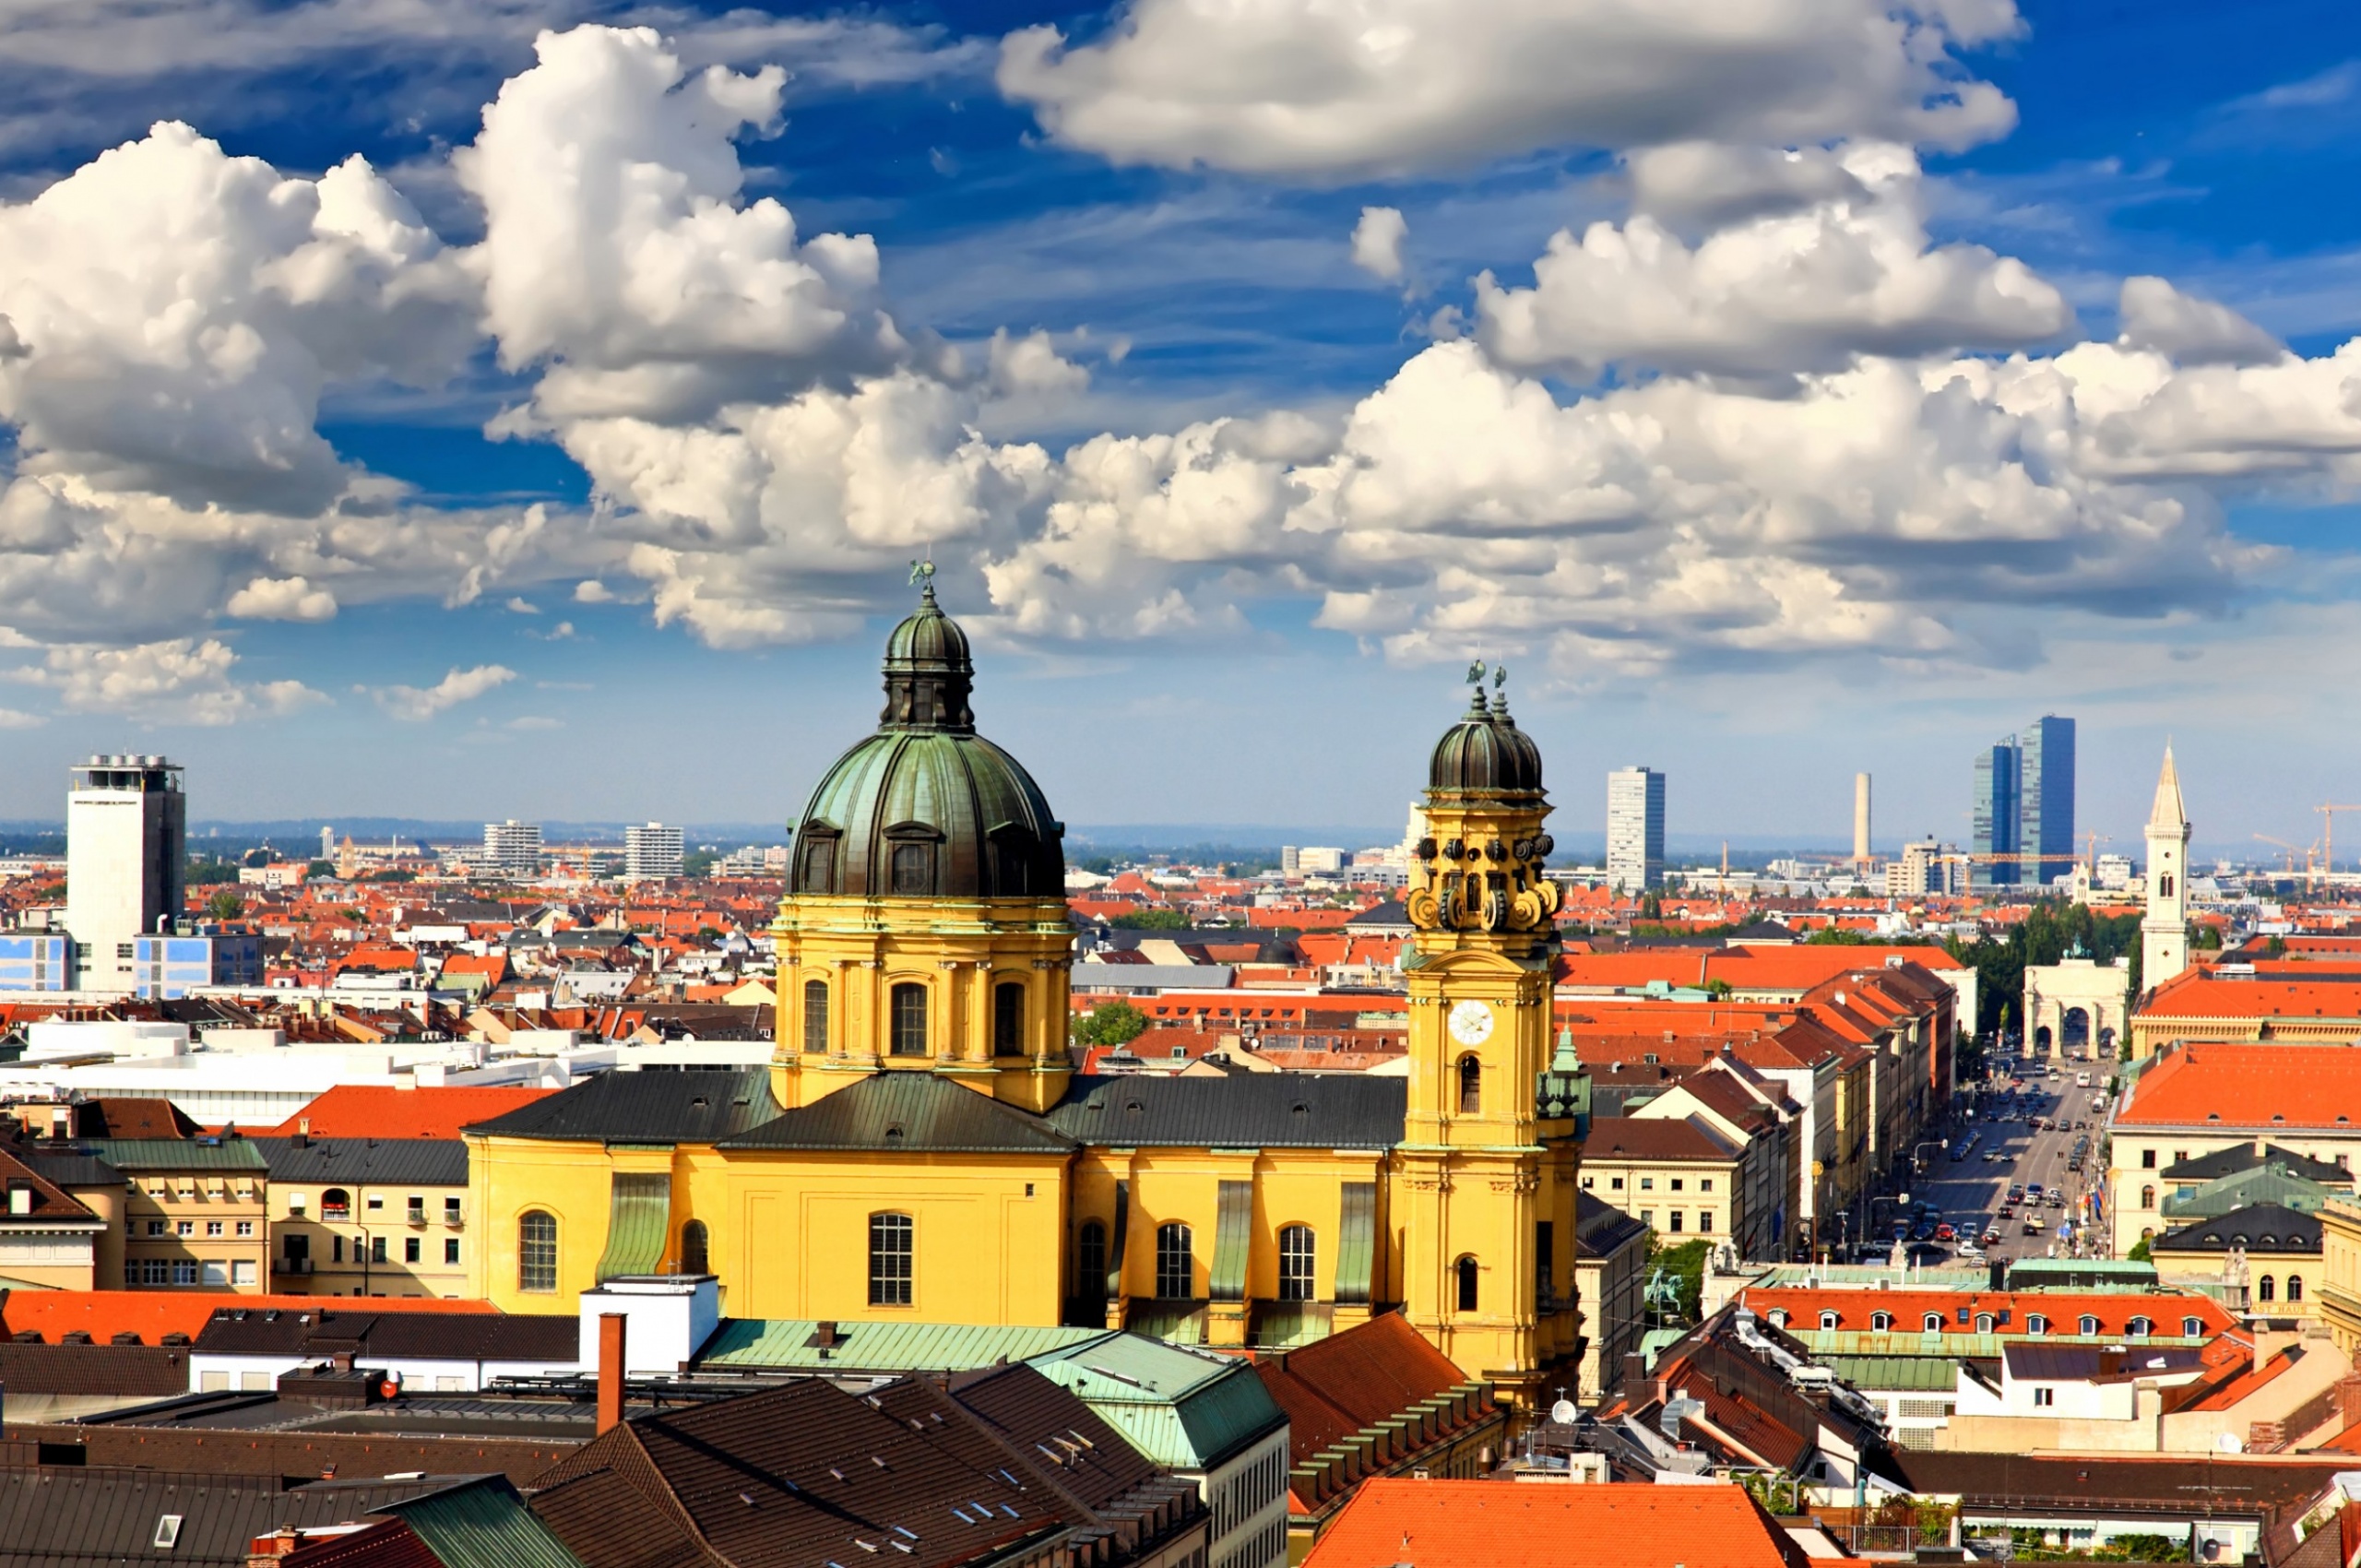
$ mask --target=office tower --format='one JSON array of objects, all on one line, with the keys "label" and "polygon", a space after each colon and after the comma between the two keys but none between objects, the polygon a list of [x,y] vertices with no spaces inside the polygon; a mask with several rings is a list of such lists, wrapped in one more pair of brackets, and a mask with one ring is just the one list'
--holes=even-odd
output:
[{"label": "office tower", "polygon": [[1281,849],[1280,869],[1282,874],[1288,875],[1298,874],[1300,870],[1299,847],[1294,846],[1283,846]]},{"label": "office tower", "polygon": [[682,829],[652,822],[643,826],[628,826],[625,837],[625,874],[632,879],[677,877],[682,874],[684,862]]},{"label": "office tower", "polygon": [[2183,971],[2189,963],[2185,879],[2191,826],[2187,817],[2171,748],[2167,744],[2151,815],[2144,830],[2147,857],[2147,906],[2142,923],[2142,957],[2141,984],[2151,990]]},{"label": "office tower", "polygon": [[1854,844],[1853,858],[1857,866],[1865,866],[1871,861],[1871,776],[1867,772],[1857,773],[1854,812]]},{"label": "office tower", "polygon": [[2072,873],[2075,845],[2075,720],[2045,715],[2019,736],[2018,850],[2028,858],[2024,880],[2045,886],[2057,878]]},{"label": "office tower", "polygon": [[1296,849],[1296,869],[1303,874],[1326,874],[1337,873],[1343,869],[1348,858],[1342,847],[1325,847],[1305,846]]},{"label": "office tower", "polygon": [[540,869],[541,855],[541,831],[539,825],[519,823],[513,818],[502,823],[487,823],[484,827],[483,860],[490,869],[515,874],[530,875]]},{"label": "office tower", "polygon": [[2012,860],[1990,858],[2013,856],[2018,851],[2018,806],[2019,754],[2014,736],[1978,751],[1973,764],[1972,853],[1976,886],[2007,886],[2019,883],[2021,867]]},{"label": "office tower", "polygon": [[1661,885],[1664,867],[1666,776],[1658,770],[1633,766],[1609,773],[1607,838],[1607,872],[1611,887],[1621,893]]},{"label": "office tower", "polygon": [[135,943],[141,934],[166,931],[183,910],[185,870],[185,806],[182,769],[160,755],[115,754],[95,756],[72,769],[67,813],[67,921],[77,990],[127,992],[135,988]]},{"label": "office tower", "polygon": [[334,860],[336,847],[333,826],[324,825],[320,833],[320,851],[319,858],[323,860]]}]

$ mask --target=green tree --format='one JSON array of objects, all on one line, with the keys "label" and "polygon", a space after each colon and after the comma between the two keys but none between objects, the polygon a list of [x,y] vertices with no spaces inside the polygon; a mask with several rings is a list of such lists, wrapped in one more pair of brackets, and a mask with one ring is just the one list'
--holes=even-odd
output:
[{"label": "green tree", "polygon": [[1866,945],[1871,939],[1859,932],[1832,925],[1811,933],[1806,940],[1806,945]]},{"label": "green tree", "polygon": [[710,875],[720,858],[717,853],[706,850],[698,850],[684,855],[682,875],[699,878]]},{"label": "green tree", "polygon": [[2216,925],[2207,924],[2197,929],[2192,945],[2197,951],[2219,951],[2223,944],[2221,929]]},{"label": "green tree", "polygon": [[333,861],[326,859],[315,859],[308,862],[306,873],[308,878],[319,879],[335,877],[338,872]]},{"label": "green tree", "polygon": [[2151,1242],[2149,1238],[2142,1236],[2126,1254],[2128,1261],[2141,1262],[2144,1263],[2152,1261]]},{"label": "green tree", "polygon": [[1702,1295],[1702,1279],[1710,1244],[1703,1238],[1668,1248],[1652,1232],[1648,1263],[1650,1273],[1661,1270],[1675,1281],[1681,1314],[1692,1323],[1696,1319]]},{"label": "green tree", "polygon": [[1084,1045],[1118,1046],[1127,1044],[1145,1031],[1149,1022],[1146,1015],[1128,1002],[1118,1000],[1101,1005],[1074,1021],[1071,1032],[1075,1042]]},{"label": "green tree", "polygon": [[208,918],[217,921],[235,921],[243,911],[244,906],[242,896],[226,888],[209,895],[203,907]]},{"label": "green tree", "polygon": [[1114,917],[1109,923],[1115,928],[1133,930],[1187,930],[1190,923],[1188,917],[1180,910],[1158,907],[1126,912]]},{"label": "green tree", "polygon": [[238,868],[235,864],[217,859],[195,860],[189,863],[184,880],[187,885],[197,886],[234,884],[238,881]]}]

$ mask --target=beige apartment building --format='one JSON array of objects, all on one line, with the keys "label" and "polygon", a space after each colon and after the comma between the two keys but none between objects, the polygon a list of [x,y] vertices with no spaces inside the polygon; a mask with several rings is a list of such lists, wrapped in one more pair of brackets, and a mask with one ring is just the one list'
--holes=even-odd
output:
[{"label": "beige apartment building", "polygon": [[468,1225],[468,1156],[465,1143],[455,1139],[298,1136],[254,1140],[268,1158],[272,1289],[279,1293],[395,1298],[466,1296],[476,1232]]},{"label": "beige apartment building", "polygon": [[80,1139],[76,1146],[123,1176],[121,1279],[101,1283],[136,1289],[169,1289],[262,1294],[268,1288],[267,1164],[255,1141],[232,1136],[217,1138]]},{"label": "beige apartment building", "polygon": [[1579,1189],[1642,1221],[1667,1247],[1702,1239],[1711,1242],[1731,1241],[1742,1257],[1770,1254],[1769,1216],[1748,1213],[1745,1194],[1761,1186],[1751,1162],[1782,1158],[1776,1141],[1758,1138],[1741,1146],[1697,1120],[1595,1117],[1585,1146]]}]

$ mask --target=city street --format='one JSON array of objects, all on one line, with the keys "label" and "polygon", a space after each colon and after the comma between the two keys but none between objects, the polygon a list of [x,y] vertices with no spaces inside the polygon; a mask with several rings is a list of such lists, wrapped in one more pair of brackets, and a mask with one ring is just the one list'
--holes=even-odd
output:
[{"label": "city street", "polygon": [[[2070,1219],[2080,1234],[2086,1195],[2104,1182],[2102,1112],[2091,1105],[2102,1094],[2107,1063],[2060,1063],[2058,1078],[2050,1079],[2028,1063],[2022,1071],[2025,1088],[2011,1102],[1997,1091],[1979,1094],[1975,1118],[1958,1122],[1950,1145],[1926,1150],[1926,1173],[1913,1196],[1939,1203],[1946,1218],[1957,1226],[1963,1217],[1996,1217],[2011,1182],[2064,1188],[2069,1201],[2063,1209],[2019,1204],[2015,1217],[2000,1220],[2001,1241],[1985,1250],[1987,1255],[2013,1259],[2067,1254],[2070,1249],[2059,1238],[2060,1224]],[[2078,1138],[2089,1139],[2083,1171],[2069,1171],[2070,1154]],[[1964,1161],[1953,1162],[1948,1151],[1972,1133],[1981,1134]],[[2046,1227],[2040,1234],[2027,1234],[2023,1220],[2038,1212]],[[2085,1068],[2093,1072],[2094,1087],[2077,1087],[2075,1075]],[[2031,1123],[2034,1117],[2054,1119],[2058,1127],[2037,1131]],[[1989,1163],[1983,1158],[1993,1149],[2003,1158]]]}]

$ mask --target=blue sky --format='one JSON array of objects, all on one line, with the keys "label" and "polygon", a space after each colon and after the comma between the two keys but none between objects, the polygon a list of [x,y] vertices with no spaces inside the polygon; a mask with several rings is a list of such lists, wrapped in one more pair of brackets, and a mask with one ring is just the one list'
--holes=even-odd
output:
[{"label": "blue sky", "polygon": [[[532,0],[471,6],[225,3],[174,18],[105,4],[0,20],[0,311],[29,348],[0,359],[0,451],[24,487],[0,531],[1,818],[52,814],[67,762],[90,750],[165,750],[189,762],[197,814],[779,820],[873,714],[876,656],[909,555],[933,544],[946,600],[985,647],[978,715],[1077,823],[1390,824],[1401,814],[1468,656],[1504,659],[1572,831],[1596,827],[1606,767],[1641,760],[1669,769],[1679,834],[1840,834],[1856,768],[1879,776],[1880,836],[1964,837],[1968,752],[2046,710],[2082,719],[2084,826],[2130,843],[2170,734],[2205,842],[2315,836],[2314,802],[2349,797],[2356,751],[2338,702],[2360,642],[2348,486],[2360,474],[2334,352],[2360,329],[2361,16],[2328,4],[2142,5],[1931,3],[1907,15],[1953,35],[1939,76],[1994,89],[2014,117],[1916,134],[1928,93],[1859,68],[1753,114],[1716,103],[1697,57],[1735,46],[1750,77],[1830,53],[1667,33],[1643,66],[1665,76],[1648,112],[1537,102],[1528,125],[1489,125],[1482,52],[1408,139],[1311,98],[1311,34],[1241,61],[1192,32],[1188,0],[1103,11],[1014,6],[632,12]],[[663,120],[621,159],[737,159],[728,213],[775,200],[796,232],[873,236],[873,289],[819,260],[833,336],[744,347],[777,322],[752,294],[701,324],[621,293],[564,305],[575,258],[536,255],[535,185],[604,85],[587,57],[538,68],[553,95],[457,171],[502,84],[536,69],[536,30],[647,21],[682,69],[788,70],[732,137]],[[361,153],[433,237],[291,326],[280,300],[253,307],[257,339],[340,364],[226,433],[255,381],[170,378],[121,335],[178,286],[172,255],[224,238],[159,217],[152,264],[52,195],[163,119],[303,183]],[[1778,422],[1828,396],[1824,438],[1845,448],[1932,365],[2050,360],[2125,335],[2122,363],[2064,360],[2085,392],[2070,461],[2031,391],[1929,397],[1889,448],[1780,468]],[[1978,286],[1936,306],[1779,292],[1797,258],[1749,223],[1810,219],[1901,278],[1932,255]],[[880,415],[876,439],[908,458],[864,504],[855,441],[819,487],[777,479],[820,435],[759,434],[888,374],[930,411]],[[1743,306],[1716,315],[1658,253],[1552,286],[1535,271],[1560,230],[1638,232],[1643,210],[1687,247],[1727,243]],[[1757,152],[1823,182],[1711,210],[1702,175],[1648,175],[1650,148],[1708,143],[1732,166]],[[2294,356],[2118,319],[2123,279],[2145,275],[2235,313]],[[150,292],[124,320],[41,290],[80,236]],[[1485,3],[1464,24],[1588,55],[1587,1]],[[1310,128],[1292,155],[1240,146],[1201,95],[1234,92]],[[108,196],[176,213],[219,172],[194,155],[125,176]],[[1077,46],[1028,85],[1010,76],[1003,40],[1046,22]],[[1397,276],[1356,265],[1351,235],[1365,208],[1402,215]],[[718,481],[719,443],[770,465],[761,520]],[[1493,386],[1548,400],[1480,420],[1500,445],[1440,432]],[[254,453],[272,484],[316,461],[318,483],[248,519]],[[993,334],[1038,340],[1048,370],[996,367]],[[1672,328],[1635,327],[1660,291],[1696,307]],[[2128,409],[2087,389],[2153,374]],[[64,343],[112,343],[94,375]],[[1433,8],[1387,0],[1413,37]],[[1176,467],[1222,497],[1201,512]],[[1583,310],[1628,282],[1629,308]]]}]

